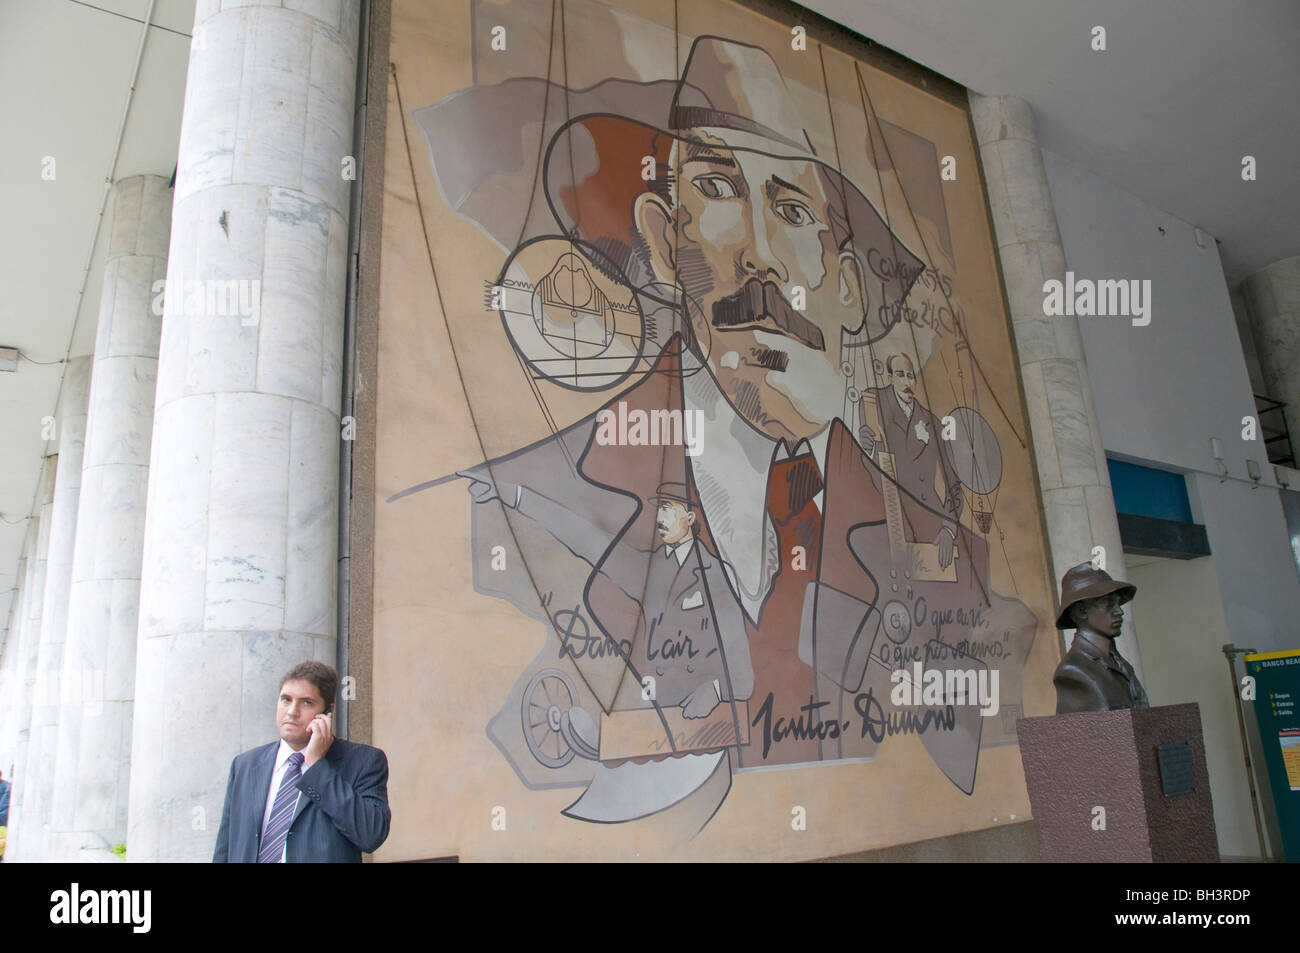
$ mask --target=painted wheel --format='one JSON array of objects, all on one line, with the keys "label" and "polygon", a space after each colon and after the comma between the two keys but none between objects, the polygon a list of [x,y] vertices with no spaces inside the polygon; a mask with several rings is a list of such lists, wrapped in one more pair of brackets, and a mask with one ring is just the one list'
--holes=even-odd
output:
[{"label": "painted wheel", "polygon": [[912,619],[910,611],[904,603],[894,600],[886,604],[882,610],[883,626],[884,631],[890,641],[896,644],[900,644],[907,641],[911,631]]},{"label": "painted wheel", "polygon": [[577,691],[569,677],[562,671],[555,669],[544,669],[532,677],[523,694],[522,707],[522,727],[525,740],[530,751],[540,764],[552,768],[561,768],[575,758],[575,752],[561,733],[561,716],[577,704]]}]

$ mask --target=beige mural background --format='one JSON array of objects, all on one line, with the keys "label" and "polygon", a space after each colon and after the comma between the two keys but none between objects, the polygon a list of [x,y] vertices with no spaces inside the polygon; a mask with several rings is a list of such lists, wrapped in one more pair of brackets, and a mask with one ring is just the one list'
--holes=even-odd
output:
[{"label": "beige mural background", "polygon": [[[582,789],[528,790],[488,737],[486,726],[548,638],[545,628],[506,602],[474,592],[470,554],[470,501],[462,480],[388,503],[390,495],[549,436],[496,314],[484,309],[484,284],[496,279],[507,252],[446,207],[410,112],[475,83],[470,48],[487,49],[493,23],[507,24],[508,47],[495,62],[480,54],[477,82],[492,83],[511,75],[545,75],[548,2],[500,3],[498,17],[474,16],[468,1],[393,0],[384,156],[375,418],[371,738],[389,756],[393,831],[376,860],[406,860],[456,855],[466,860],[539,859],[804,859],[842,854],[1024,821],[1030,815],[1018,750],[1013,743],[982,748],[973,796],[961,793],[935,766],[914,734],[888,738],[874,762],[738,773],[720,812],[698,836],[688,841],[668,814],[629,824],[593,825],[559,815]],[[1007,557],[990,537],[993,588],[1026,604],[1040,621],[1024,676],[1024,715],[1050,714],[1055,705],[1050,676],[1059,658],[1038,493],[1029,448],[1027,423],[966,108],[859,59],[875,112],[955,157],[957,178],[942,183],[956,263],[955,290],[984,373],[983,394],[994,393],[1013,421],[1009,425],[987,400],[983,414],[995,430],[1005,458],[996,510]],[[622,49],[610,49],[608,23],[571,21],[566,28],[569,86],[587,86],[632,62],[644,77],[674,78],[693,37],[710,33],[761,46],[776,59],[787,81],[822,93],[821,32],[810,28],[807,52],[790,50],[791,25],[725,0],[682,2],[616,0],[612,5],[646,24]],[[878,183],[866,156],[842,156],[846,170],[914,250],[938,251],[937,232],[923,220],[916,235],[897,181]],[[560,428],[597,409],[611,394],[586,395],[549,387],[545,396]],[[822,48],[828,85],[846,103],[857,88],[846,40]],[[807,830],[792,830],[792,809],[806,810]]]}]

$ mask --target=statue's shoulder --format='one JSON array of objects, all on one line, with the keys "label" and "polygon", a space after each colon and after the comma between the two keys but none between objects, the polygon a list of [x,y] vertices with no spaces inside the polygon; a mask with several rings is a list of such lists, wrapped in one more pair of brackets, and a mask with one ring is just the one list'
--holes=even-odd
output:
[{"label": "statue's shoulder", "polygon": [[1100,662],[1084,652],[1072,647],[1061,660],[1054,673],[1054,682],[1058,685],[1066,683],[1094,685],[1106,674]]},{"label": "statue's shoulder", "polygon": [[1058,671],[1066,667],[1081,668],[1093,668],[1098,664],[1097,660],[1080,649],[1075,645],[1071,645],[1062,659],[1058,666]]},{"label": "statue's shoulder", "polygon": [[1099,679],[1100,673],[1092,659],[1080,652],[1076,661],[1068,652],[1055,671],[1053,680],[1057,695],[1057,714],[1103,710],[1109,707],[1106,701],[1106,694]]}]

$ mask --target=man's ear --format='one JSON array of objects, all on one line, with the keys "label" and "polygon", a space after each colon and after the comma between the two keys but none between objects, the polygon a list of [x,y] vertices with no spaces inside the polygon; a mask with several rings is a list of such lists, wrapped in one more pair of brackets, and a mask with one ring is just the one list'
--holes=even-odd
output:
[{"label": "man's ear", "polygon": [[853,309],[864,316],[868,308],[868,300],[862,279],[862,267],[859,259],[852,251],[841,251],[839,258],[839,301],[842,306]]},{"label": "man's ear", "polygon": [[673,275],[676,267],[676,239],[672,212],[664,201],[656,194],[644,191],[636,199],[633,210],[635,227],[645,241],[648,248],[653,269],[662,276]]}]

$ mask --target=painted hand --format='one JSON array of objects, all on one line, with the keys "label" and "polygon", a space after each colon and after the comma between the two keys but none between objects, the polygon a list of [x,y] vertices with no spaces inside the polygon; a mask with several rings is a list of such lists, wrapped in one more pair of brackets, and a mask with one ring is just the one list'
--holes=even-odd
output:
[{"label": "painted hand", "polygon": [[514,484],[502,482],[494,486],[490,481],[471,481],[469,491],[474,503],[480,504],[489,502],[499,498],[507,506],[513,508],[517,506],[520,494],[520,488]]},{"label": "painted hand", "polygon": [[945,569],[953,562],[953,552],[954,550],[952,534],[946,529],[941,529],[936,537],[934,541],[939,547],[939,562],[941,568]]},{"label": "painted hand", "polygon": [[876,436],[870,426],[864,424],[858,428],[858,439],[863,449],[869,457],[873,457],[876,443]]},{"label": "painted hand", "polygon": [[719,703],[720,699],[713,681],[709,681],[699,687],[682,702],[683,713],[686,718],[703,718],[709,715]]}]

